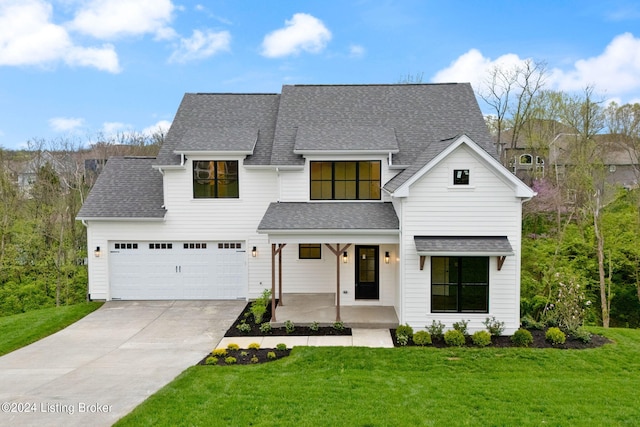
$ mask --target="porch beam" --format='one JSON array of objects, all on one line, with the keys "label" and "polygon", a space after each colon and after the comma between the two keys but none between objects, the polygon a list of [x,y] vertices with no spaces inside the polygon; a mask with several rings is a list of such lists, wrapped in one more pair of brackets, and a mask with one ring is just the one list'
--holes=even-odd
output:
[{"label": "porch beam", "polygon": [[420,270],[423,270],[424,268],[425,263],[426,259],[426,256],[422,255],[420,257]]},{"label": "porch beam", "polygon": [[497,267],[498,271],[501,271],[503,265],[506,259],[506,256],[498,256],[497,259]]}]

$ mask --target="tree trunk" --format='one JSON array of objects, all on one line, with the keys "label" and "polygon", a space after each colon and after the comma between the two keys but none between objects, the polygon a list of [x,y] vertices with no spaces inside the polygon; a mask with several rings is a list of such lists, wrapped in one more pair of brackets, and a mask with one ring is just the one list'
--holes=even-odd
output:
[{"label": "tree trunk", "polygon": [[600,202],[599,191],[596,197],[594,213],[594,229],[597,246],[597,253],[600,288],[600,294],[602,317],[603,327],[608,328],[610,319],[609,312],[608,293],[606,287],[606,281],[604,265],[604,238],[599,226],[600,214]]}]

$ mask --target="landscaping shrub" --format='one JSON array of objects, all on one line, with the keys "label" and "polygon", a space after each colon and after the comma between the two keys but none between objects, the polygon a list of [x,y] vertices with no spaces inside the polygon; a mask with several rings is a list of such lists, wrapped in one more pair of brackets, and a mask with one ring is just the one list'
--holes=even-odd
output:
[{"label": "landscaping shrub", "polygon": [[565,343],[566,339],[566,337],[565,333],[560,330],[560,329],[556,327],[552,327],[547,330],[547,331],[545,335],[546,340],[552,343],[553,345]]},{"label": "landscaping shrub", "polygon": [[333,327],[335,330],[342,331],[345,329],[344,323],[341,321],[337,321],[333,323]]},{"label": "landscaping shrub", "polygon": [[237,363],[237,359],[235,357],[231,356],[225,358],[225,363],[230,365],[233,364]]},{"label": "landscaping shrub", "polygon": [[526,315],[528,316],[524,316],[521,320],[521,326],[526,329],[533,329],[540,330],[544,329],[545,326],[543,322],[536,321],[535,319],[530,316]]},{"label": "landscaping shrub", "polygon": [[241,332],[244,333],[249,333],[251,330],[251,326],[247,323],[243,321],[235,327]]},{"label": "landscaping shrub", "polygon": [[424,346],[432,344],[432,342],[431,335],[426,331],[419,331],[413,334],[413,343],[419,346]]},{"label": "landscaping shrub", "polygon": [[317,321],[313,321],[309,327],[311,331],[317,332],[319,329],[319,323]]},{"label": "landscaping shrub", "polygon": [[255,364],[259,362],[259,361],[258,357],[254,355],[250,360],[251,363]]},{"label": "landscaping shrub", "polygon": [[270,360],[276,359],[277,356],[276,356],[275,352],[271,351],[267,353],[267,358]]},{"label": "landscaping shrub", "polygon": [[585,313],[585,308],[592,304],[590,301],[586,300],[584,292],[580,285],[576,283],[578,279],[558,273],[553,277],[557,282],[557,295],[554,303],[548,305],[545,309],[545,317],[552,318],[556,321],[558,327],[568,331],[574,331],[583,326]]},{"label": "landscaping shrub", "polygon": [[482,331],[476,331],[471,337],[473,344],[479,347],[485,347],[491,344],[491,335],[488,331],[480,330]]},{"label": "landscaping shrub", "polygon": [[579,327],[575,330],[570,332],[571,335],[575,338],[583,342],[584,343],[589,343],[591,340],[591,335],[587,330],[582,327]]},{"label": "landscaping shrub", "polygon": [[257,324],[261,324],[262,322],[263,317],[267,310],[267,307],[257,302],[259,301],[254,301],[252,304],[250,309],[252,314],[254,318],[254,322]]},{"label": "landscaping shrub", "polygon": [[260,329],[261,333],[266,334],[270,333],[272,331],[272,327],[270,323],[271,322],[265,322],[260,325]]},{"label": "landscaping shrub", "polygon": [[238,344],[233,343],[229,343],[227,346],[227,350],[238,350],[240,348]]},{"label": "landscaping shrub", "polygon": [[209,356],[208,358],[207,356],[205,363],[208,365],[214,365],[218,363],[218,358],[213,356]]},{"label": "landscaping shrub", "polygon": [[444,335],[444,339],[445,343],[449,346],[453,346],[458,347],[464,346],[465,342],[465,336],[460,331],[453,329],[447,331]]},{"label": "landscaping shrub", "polygon": [[429,332],[433,339],[434,338],[442,338],[444,334],[445,325],[441,322],[439,321],[433,320],[431,325],[426,327],[427,332]]},{"label": "landscaping shrub", "polygon": [[511,340],[516,346],[521,347],[527,347],[533,343],[533,337],[531,333],[526,329],[520,328],[512,335]]},{"label": "landscaping shrub", "polygon": [[463,319],[459,322],[454,322],[452,326],[456,330],[460,331],[463,335],[467,335],[468,321]]},{"label": "landscaping shrub", "polygon": [[276,345],[276,349],[282,351],[286,350],[287,349],[287,345],[283,343],[279,343]]},{"label": "landscaping shrub", "polygon": [[504,329],[504,322],[502,322],[498,321],[495,317],[490,317],[492,318],[486,318],[486,319],[483,323],[485,326],[488,332],[493,336],[499,336],[503,333]]},{"label": "landscaping shrub", "polygon": [[212,352],[213,356],[222,357],[226,356],[227,354],[227,353],[226,349],[222,348],[217,348],[219,349],[214,349]]},{"label": "landscaping shrub", "polygon": [[258,343],[250,343],[248,346],[249,349],[256,349],[256,350],[260,348],[260,344]]},{"label": "landscaping shrub", "polygon": [[290,333],[294,332],[295,328],[295,327],[294,323],[290,320],[286,320],[284,324],[286,332],[289,333]]},{"label": "landscaping shrub", "polygon": [[396,333],[396,339],[399,344],[403,346],[407,345],[409,341],[413,336],[413,328],[407,324],[403,325],[399,325],[396,330],[395,335]]}]

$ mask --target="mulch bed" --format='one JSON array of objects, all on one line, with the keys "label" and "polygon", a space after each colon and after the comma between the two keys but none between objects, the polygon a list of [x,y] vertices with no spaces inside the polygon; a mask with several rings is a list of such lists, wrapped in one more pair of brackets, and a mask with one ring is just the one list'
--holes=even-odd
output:
[{"label": "mulch bed", "polygon": [[[554,345],[545,339],[546,330],[529,329],[533,338],[533,342],[528,348],[546,348],[569,349],[582,349],[597,348],[612,341],[602,336],[593,334],[590,342],[586,343],[573,337],[568,335],[565,343]],[[510,336],[492,336],[490,347],[502,348],[511,347],[516,347],[512,342]],[[451,348],[441,339],[433,338],[431,347],[439,348]],[[395,328],[390,330],[393,341],[395,347],[402,347],[396,340]],[[475,347],[470,336],[466,336],[466,347]],[[415,344],[410,340],[407,346],[415,346]]]},{"label": "mulch bed", "polygon": [[[280,359],[289,355],[291,350],[291,349],[282,350],[272,349],[242,349],[238,350],[227,350],[227,355],[223,357],[217,357],[218,361],[215,365],[229,365],[225,362],[225,358],[230,356],[236,358],[236,363],[232,364],[243,365],[258,364]],[[207,363],[207,359],[213,355],[210,353],[201,360],[197,365],[212,365],[211,363]],[[271,359],[266,355],[270,352],[273,352],[276,357]]]},{"label": "mulch bed", "polygon": [[[351,328],[345,328],[341,330],[336,329],[331,326],[322,326],[314,331],[308,326],[301,326],[295,325],[294,332],[287,332],[284,327],[272,328],[269,333],[263,333],[260,329],[260,325],[255,324],[252,316],[250,310],[251,303],[248,303],[240,315],[226,333],[225,337],[261,336],[326,336],[330,335],[339,336],[345,335],[348,336],[352,335]],[[236,327],[242,323],[250,324],[251,329],[247,332],[242,332]],[[271,306],[269,303],[267,311],[263,317],[263,322],[268,322],[271,318]]]}]

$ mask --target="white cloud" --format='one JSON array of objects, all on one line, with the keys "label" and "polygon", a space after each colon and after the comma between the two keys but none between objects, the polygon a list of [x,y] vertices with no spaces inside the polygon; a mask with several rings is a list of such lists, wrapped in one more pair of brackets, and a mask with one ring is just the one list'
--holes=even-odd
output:
[{"label": "white cloud", "polygon": [[366,51],[364,47],[360,45],[351,45],[349,48],[349,56],[353,58],[361,58],[364,56]]},{"label": "white cloud", "polygon": [[216,54],[222,51],[228,51],[231,39],[231,34],[227,31],[216,32],[209,30],[204,31],[194,30],[191,38],[181,38],[180,45],[172,54],[169,59],[169,62],[177,62],[182,63],[194,60],[207,58]]},{"label": "white cloud", "polygon": [[49,120],[49,124],[52,129],[57,132],[66,132],[76,130],[84,125],[84,119],[80,118],[73,118],[57,117]]},{"label": "white cloud", "polygon": [[131,125],[120,122],[104,122],[102,127],[102,131],[105,135],[112,136],[117,134],[126,132],[131,131],[132,127]]},{"label": "white cloud", "polygon": [[560,90],[567,91],[574,91],[583,89],[588,86],[593,86],[598,91],[605,91],[610,95],[619,95],[631,91],[640,89],[640,39],[635,37],[630,33],[624,33],[614,38],[600,55],[590,58],[576,61],[572,70],[566,71],[558,69],[552,70],[551,83]]},{"label": "white cloud", "polygon": [[[580,91],[589,86],[593,86],[596,92],[605,93],[610,97],[618,97],[633,96],[637,99],[637,92],[640,88],[640,40],[629,33],[624,33],[614,38],[600,55],[586,59],[577,60],[571,69],[565,70],[558,68],[549,69],[549,77],[546,83],[546,88],[567,92]],[[496,66],[507,69],[524,64],[525,60],[514,54],[505,54],[493,60],[484,56],[476,49],[472,49],[459,57],[446,68],[435,74],[432,79],[433,82],[470,82],[475,90],[481,92],[486,89],[486,80],[491,69]]]},{"label": "white cloud", "polygon": [[291,20],[285,20],[285,27],[274,31],[266,35],[262,44],[262,55],[272,58],[287,56],[293,54],[298,54],[302,51],[313,53],[318,53],[323,50],[331,39],[332,35],[320,20],[308,14],[302,13],[295,13]]},{"label": "white cloud", "polygon": [[166,134],[172,123],[166,120],[162,120],[155,123],[155,124],[143,129],[141,134],[148,136],[152,135],[157,132],[161,132],[164,134]]},{"label": "white cloud", "polygon": [[92,0],[77,12],[73,21],[69,23],[69,28],[100,39],[113,39],[124,36],[139,35],[150,33],[155,34],[156,38],[163,39],[174,37],[176,33],[168,25],[172,18],[174,6],[170,0]]},{"label": "white cloud", "polygon": [[112,45],[107,45],[100,47],[85,48],[75,45],[64,28],[51,22],[52,16],[52,5],[41,0],[5,0],[0,2],[0,65],[18,66],[23,65],[49,65],[61,60],[71,66],[90,66],[114,73],[120,72],[117,55]]}]

